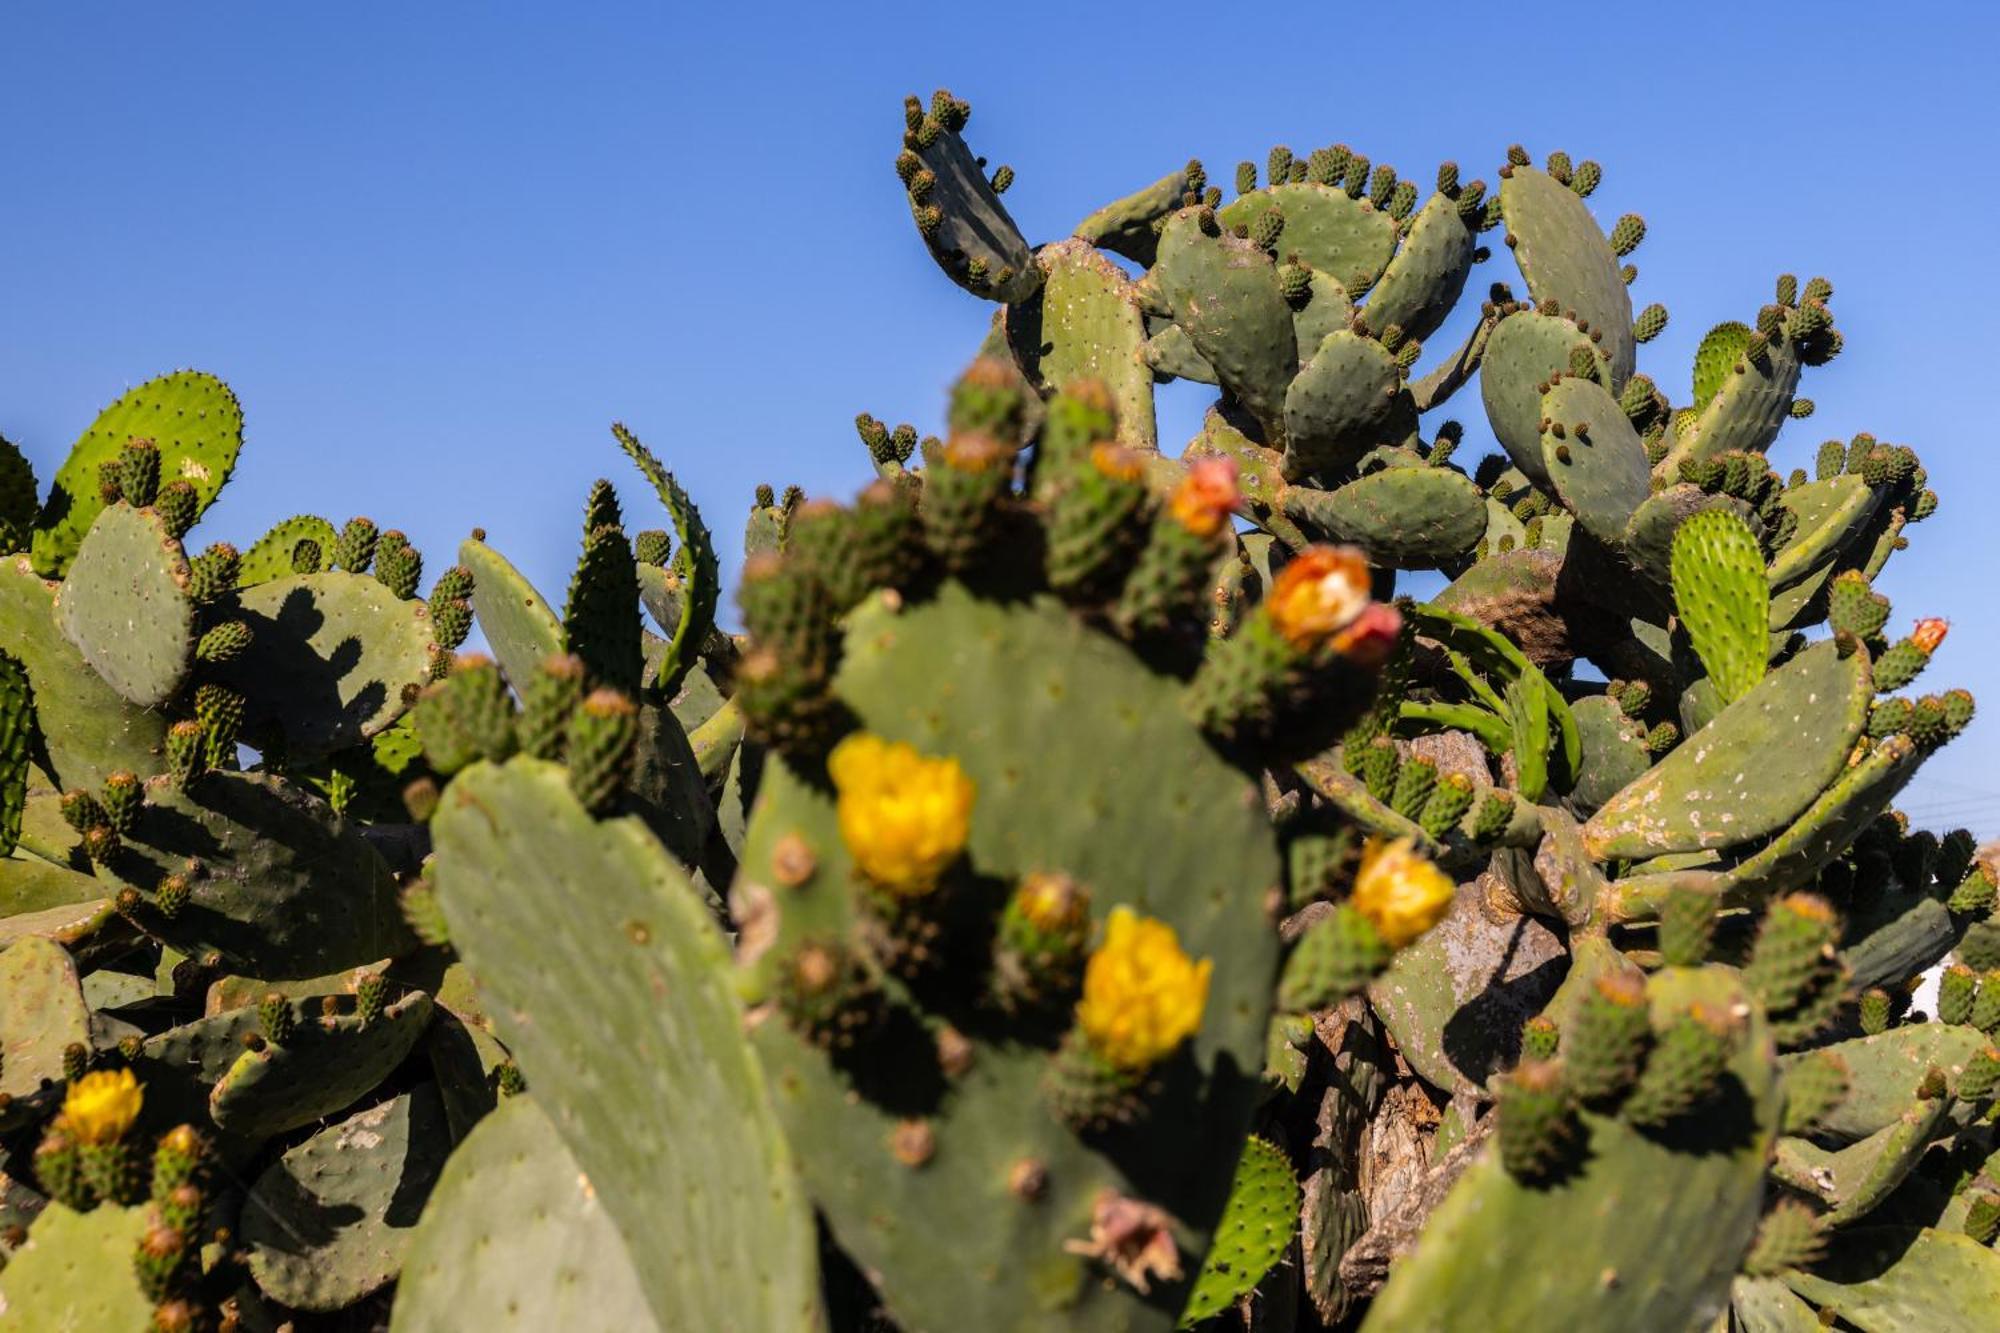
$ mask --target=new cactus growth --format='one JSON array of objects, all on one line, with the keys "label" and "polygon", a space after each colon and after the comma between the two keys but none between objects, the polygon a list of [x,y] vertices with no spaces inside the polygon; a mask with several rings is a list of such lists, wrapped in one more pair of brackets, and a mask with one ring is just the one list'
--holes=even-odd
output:
[{"label": "new cactus growth", "polygon": [[[934,437],[859,415],[872,481],[848,504],[760,487],[745,531],[740,637],[718,628],[719,562],[700,511],[632,430],[612,428],[645,488],[591,487],[568,594],[554,605],[477,531],[433,583],[404,533],[368,518],[285,517],[242,551],[196,534],[241,451],[241,410],[220,380],[184,371],[136,387],[92,423],[42,492],[16,446],[0,440],[0,1070],[0,1308],[29,1327],[176,1329],[391,1322],[393,1328],[1256,1329],[1978,1327],[1999,1299],[2000,924],[1993,871],[1963,831],[1933,837],[1893,808],[1922,761],[1972,722],[1972,696],[1944,685],[1946,621],[1897,619],[1875,580],[1939,501],[1913,451],[1863,432],[1798,452],[1801,379],[1842,350],[1828,281],[1787,276],[1701,340],[1690,374],[1638,369],[1669,317],[1633,296],[1641,218],[1596,219],[1597,162],[1513,145],[1482,180],[1445,163],[1434,188],[1347,145],[1258,153],[1225,193],[1192,161],[1033,247],[999,200],[1015,174],[973,153],[964,100],[908,100],[894,165],[924,248],[995,316]],[[1177,378],[1218,391],[1195,440],[1163,448],[1153,386]],[[1519,277],[1490,284],[1460,345],[1437,344],[1477,265],[1503,253]],[[1499,451],[1481,460],[1441,410],[1474,381]],[[1919,1022],[1911,982],[1944,962],[1934,1016]],[[1404,569],[1449,580],[1427,603],[1394,595]]]}]

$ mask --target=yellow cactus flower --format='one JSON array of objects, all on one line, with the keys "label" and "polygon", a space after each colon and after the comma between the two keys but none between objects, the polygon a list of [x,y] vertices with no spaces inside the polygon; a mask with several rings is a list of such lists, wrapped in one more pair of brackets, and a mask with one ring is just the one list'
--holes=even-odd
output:
[{"label": "yellow cactus flower", "polygon": [[828,770],[837,791],[837,818],[842,838],[862,872],[873,882],[899,896],[918,897],[934,889],[940,875],[962,852],[969,836],[969,821],[976,789],[954,758],[927,758],[906,743],[891,743],[869,733],[858,733],[842,741],[829,755]]},{"label": "yellow cactus flower", "polygon": [[137,1118],[142,1105],[143,1092],[130,1068],[87,1074],[70,1085],[66,1095],[62,1115],[74,1137],[85,1144],[110,1144],[122,1138]]},{"label": "yellow cactus flower", "polygon": [[1301,650],[1313,650],[1357,619],[1370,602],[1371,579],[1365,558],[1357,547],[1316,545],[1308,547],[1283,566],[1275,578],[1267,604],[1272,620],[1288,642]]},{"label": "yellow cactus flower", "polygon": [[1182,950],[1173,927],[1120,906],[1110,912],[1104,940],[1086,964],[1083,997],[1076,1010],[1077,1021],[1094,1052],[1116,1068],[1137,1072],[1159,1063],[1200,1027],[1208,993],[1213,960],[1194,961]]},{"label": "yellow cactus flower", "polygon": [[1410,837],[1389,841],[1372,837],[1365,846],[1352,897],[1352,904],[1366,917],[1391,947],[1399,949],[1418,939],[1449,912],[1456,889],[1454,881],[1427,859],[1415,852]]}]

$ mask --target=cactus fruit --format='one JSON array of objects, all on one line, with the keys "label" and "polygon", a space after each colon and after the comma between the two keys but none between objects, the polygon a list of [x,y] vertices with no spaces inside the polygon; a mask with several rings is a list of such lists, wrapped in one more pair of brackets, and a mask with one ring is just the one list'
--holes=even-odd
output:
[{"label": "cactus fruit", "polygon": [[[41,495],[20,451],[0,440],[0,1127],[18,1169],[0,1192],[0,1308],[36,1327],[518,1327],[1262,1329],[1975,1327],[2000,1293],[1993,1111],[2000,1088],[2000,933],[1993,871],[1964,832],[1932,836],[1893,808],[1922,762],[1973,722],[1971,695],[1930,681],[1946,621],[1896,622],[1877,576],[1939,502],[1914,451],[1865,433],[1796,452],[1801,379],[1843,349],[1826,280],[1790,278],[1700,340],[1689,379],[1654,365],[1667,307],[1633,296],[1640,217],[1596,218],[1597,163],[1513,146],[1490,187],[1447,163],[1427,198],[1414,176],[1344,145],[1257,154],[1227,202],[1199,162],[1180,166],[1036,248],[999,201],[1015,174],[967,146],[968,103],[944,93],[906,103],[896,169],[922,243],[954,282],[998,309],[935,437],[859,415],[872,483],[849,505],[761,487],[744,536],[740,637],[718,629],[719,561],[698,509],[632,430],[612,431],[665,517],[594,485],[568,595],[555,607],[477,530],[422,597],[423,557],[389,521],[286,517],[241,551],[196,532],[241,450],[241,411],[220,381],[187,371],[139,386],[100,415]],[[1164,449],[1154,385],[1177,378],[1218,390],[1194,443]],[[1491,229],[1526,291],[1491,283],[1461,343],[1438,349]],[[1468,461],[1459,424],[1422,425],[1477,375],[1498,454]],[[1449,580],[1428,602],[1394,595],[1404,569]],[[1932,1017],[1913,1007],[1912,980],[1943,964]]]}]

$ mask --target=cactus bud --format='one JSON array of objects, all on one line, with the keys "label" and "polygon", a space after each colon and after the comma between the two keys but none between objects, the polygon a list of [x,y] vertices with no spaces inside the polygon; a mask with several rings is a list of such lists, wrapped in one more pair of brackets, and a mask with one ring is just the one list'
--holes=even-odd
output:
[{"label": "cactus bud", "polygon": [[567,732],[567,763],[570,789],[587,811],[601,818],[615,806],[629,773],[638,736],[638,710],[629,698],[614,689],[600,688],[583,699],[572,715]]}]

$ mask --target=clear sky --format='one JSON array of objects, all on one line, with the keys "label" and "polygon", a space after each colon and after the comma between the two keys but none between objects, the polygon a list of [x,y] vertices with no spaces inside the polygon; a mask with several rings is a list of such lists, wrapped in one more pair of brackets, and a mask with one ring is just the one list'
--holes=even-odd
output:
[{"label": "clear sky", "polygon": [[[481,4],[17,3],[0,15],[0,431],[25,446],[44,481],[97,409],[129,385],[185,364],[222,374],[245,402],[249,440],[237,475],[200,534],[246,544],[274,519],[303,510],[403,527],[439,570],[475,524],[559,601],[590,480],[618,480],[634,528],[659,522],[605,427],[626,420],[690,485],[733,568],[741,517],[759,480],[845,497],[870,475],[849,423],[856,410],[935,427],[946,383],[971,353],[991,308],[954,288],[925,257],[892,170],[903,93],[945,85],[972,102],[974,149],[1019,173],[1006,201],[1032,241],[1055,239],[1096,205],[1200,155],[1218,180],[1280,141],[1302,150],[1340,140],[1425,182],[1443,157],[1490,179],[1510,141],[1604,162],[1599,216],[1646,215],[1636,303],[1665,300],[1674,320],[1640,365],[1685,400],[1694,344],[1713,322],[1753,316],[1779,271],[1829,275],[1848,351],[1805,384],[1820,409],[1772,451],[1782,470],[1809,464],[1818,440],[1863,429],[1918,448],[1944,504],[1882,578],[1902,628],[1917,614],[1949,614],[1954,628],[1922,686],[1971,685],[1988,713],[1928,767],[1903,804],[1924,822],[2000,835],[2000,614],[1995,537],[2000,471],[1987,405],[2000,329],[1991,223],[1995,11],[1980,4],[1377,5],[1307,4],[1104,6]],[[1163,396],[1163,434],[1189,434],[1201,401],[1185,391]],[[1484,442],[1474,393],[1464,405],[1470,459]],[[1511,276],[1502,257],[1474,281]]]}]

